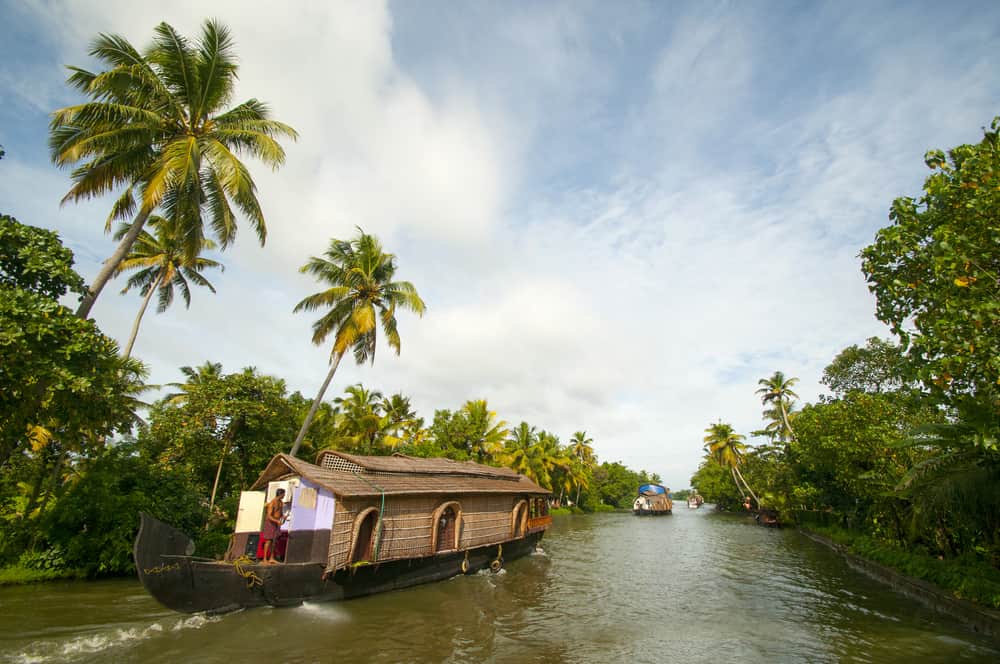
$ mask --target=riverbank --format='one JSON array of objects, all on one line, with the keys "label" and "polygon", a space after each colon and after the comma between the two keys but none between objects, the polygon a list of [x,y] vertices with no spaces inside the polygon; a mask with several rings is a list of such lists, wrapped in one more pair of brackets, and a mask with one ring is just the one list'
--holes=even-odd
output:
[{"label": "riverbank", "polygon": [[955,618],[971,630],[1000,642],[1000,611],[995,609],[1000,603],[1000,571],[981,563],[975,564],[968,561],[941,560],[906,551],[875,542],[867,537],[832,528],[800,527],[799,531],[808,538],[841,554],[851,567],[938,612]]},{"label": "riverbank", "polygon": [[0,567],[0,586],[10,586],[64,580],[80,580],[86,578],[86,574],[81,570],[69,570],[33,569],[15,565],[6,567]]}]

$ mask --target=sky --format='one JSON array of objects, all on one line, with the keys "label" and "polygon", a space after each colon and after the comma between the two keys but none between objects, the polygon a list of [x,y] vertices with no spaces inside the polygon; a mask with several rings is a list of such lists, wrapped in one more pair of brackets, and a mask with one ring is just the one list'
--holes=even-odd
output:
[{"label": "sky", "polygon": [[[399,2],[173,2],[0,0],[0,142],[8,153],[0,164],[0,210],[30,224],[55,229],[76,255],[78,270],[89,280],[115,246],[103,231],[109,199],[59,206],[70,177],[50,163],[46,145],[49,112],[80,100],[65,84],[66,65],[93,67],[87,45],[100,32],[118,33],[143,48],[161,20],[194,38],[205,18],[217,18],[232,29],[241,66],[236,99],[259,98],[301,134],[277,172],[248,159],[268,223],[266,247],[243,224],[234,247],[217,256],[226,271],[207,275],[218,291],[195,290],[189,310],[179,301],[164,314],[147,313],[134,353],[150,366],[152,383],[181,381],[180,367],[220,361],[228,372],[251,366],[312,397],[325,377],[330,348],[312,346],[310,325],[317,314],[292,314],[295,303],[322,287],[297,269],[336,238],[347,239],[361,226],[398,257],[397,279],[412,281],[428,306],[424,317],[400,313],[401,355],[381,345],[373,366],[342,362],[326,398],[359,381],[386,394],[402,391],[429,423],[436,408],[458,409],[468,399],[484,399],[511,427],[523,420],[568,440],[574,431],[586,430],[600,459],[658,473],[671,488],[686,487],[702,456],[704,429],[721,418],[745,434],[763,426],[756,382],[778,370],[796,378],[802,403],[818,400],[822,370],[842,348],[887,334],[861,273],[858,253],[888,221],[887,210],[896,196],[918,196],[925,176],[924,151],[977,141],[1000,107],[999,4],[991,2]],[[91,314],[106,333],[125,343],[141,300],[137,292],[120,295],[121,279],[106,288]]]}]

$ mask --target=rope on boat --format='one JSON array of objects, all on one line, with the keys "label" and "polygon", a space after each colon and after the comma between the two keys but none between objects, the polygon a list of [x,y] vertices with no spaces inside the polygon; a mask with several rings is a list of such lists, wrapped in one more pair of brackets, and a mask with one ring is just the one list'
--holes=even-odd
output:
[{"label": "rope on boat", "polygon": [[376,535],[373,560],[377,562],[380,548],[382,529],[382,522],[385,503],[385,490],[362,476],[358,472],[353,472],[354,475],[368,484],[377,490],[381,493],[381,505],[379,511],[379,515],[375,526],[376,530]]},{"label": "rope on boat", "polygon": [[254,564],[254,561],[244,554],[244,555],[231,562],[237,574],[246,579],[248,588],[252,588],[256,586],[263,586],[263,579],[252,570],[246,568],[245,566]]}]

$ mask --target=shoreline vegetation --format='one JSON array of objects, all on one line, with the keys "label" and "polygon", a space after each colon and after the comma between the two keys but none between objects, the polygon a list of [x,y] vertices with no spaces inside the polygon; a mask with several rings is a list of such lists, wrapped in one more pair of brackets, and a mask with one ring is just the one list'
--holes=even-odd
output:
[{"label": "shoreline vegetation", "polygon": [[820,382],[830,392],[800,407],[795,389],[798,379],[778,371],[758,381],[764,428],[749,433],[755,444],[721,420],[705,429],[703,461],[690,484],[721,510],[749,511],[820,533],[848,552],[991,609],[1000,608],[1000,298],[1000,239],[995,222],[1000,206],[1000,117],[996,117],[979,143],[926,152],[925,162],[930,171],[919,198],[901,196],[890,205],[890,222],[860,254],[862,271],[875,298],[877,318],[888,326],[896,339],[869,338],[864,346],[852,345],[839,352],[823,372]]}]

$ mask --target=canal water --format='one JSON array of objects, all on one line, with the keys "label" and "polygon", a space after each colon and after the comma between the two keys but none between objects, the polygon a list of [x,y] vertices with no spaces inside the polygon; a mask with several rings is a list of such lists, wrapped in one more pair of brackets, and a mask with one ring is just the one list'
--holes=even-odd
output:
[{"label": "canal water", "polygon": [[538,554],[512,562],[499,574],[485,573],[340,603],[311,604],[289,609],[258,609],[214,617],[180,615],[160,608],[134,580],[54,584],[0,589],[0,662],[216,662],[228,664],[266,662],[732,662],[923,662],[1000,661],[997,646],[856,572],[838,556],[793,531],[760,529],[750,519],[682,508],[674,516],[642,519],[620,513],[556,518]]}]

